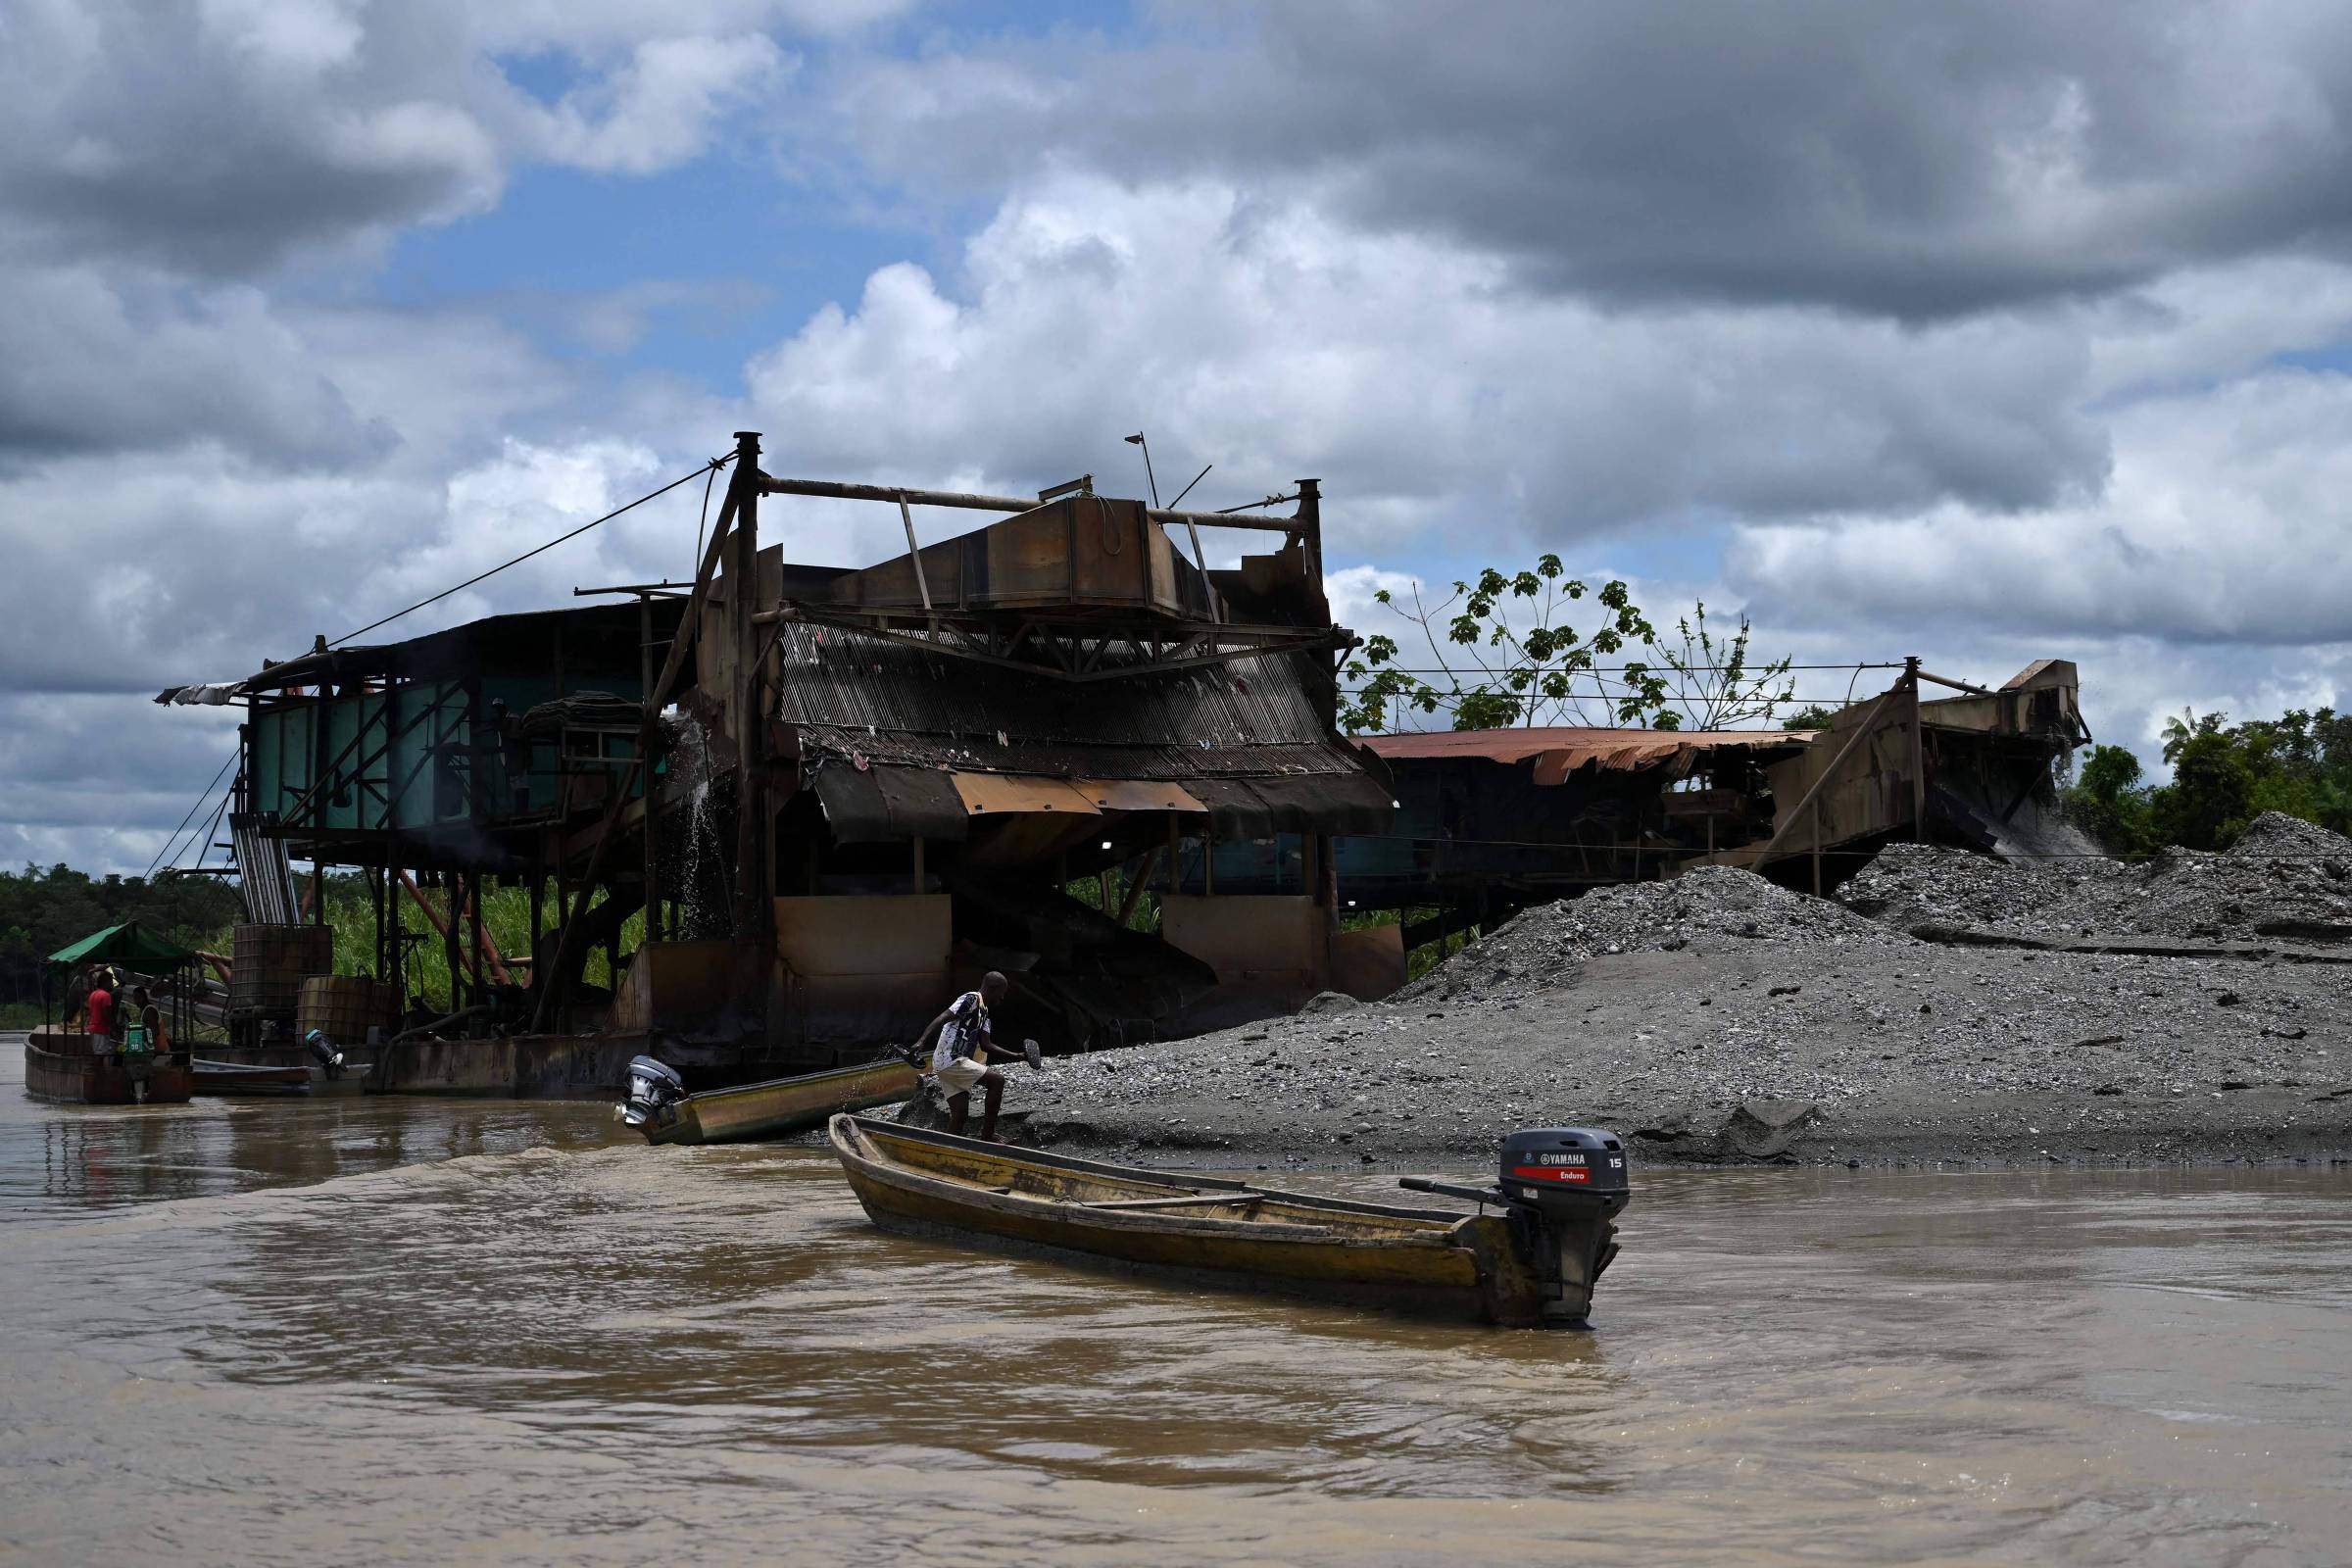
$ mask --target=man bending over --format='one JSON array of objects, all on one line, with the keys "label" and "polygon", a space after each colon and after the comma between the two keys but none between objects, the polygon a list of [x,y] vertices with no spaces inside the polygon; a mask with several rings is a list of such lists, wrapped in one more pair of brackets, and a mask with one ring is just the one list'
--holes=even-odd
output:
[{"label": "man bending over", "polygon": [[937,1039],[931,1054],[931,1078],[949,1094],[952,1135],[964,1133],[974,1086],[984,1090],[984,1113],[979,1139],[997,1142],[997,1124],[1004,1084],[1004,1076],[987,1065],[989,1052],[994,1046],[990,1009],[1004,999],[1008,984],[1004,973],[989,971],[976,991],[964,993],[925,1028],[924,1040]]}]

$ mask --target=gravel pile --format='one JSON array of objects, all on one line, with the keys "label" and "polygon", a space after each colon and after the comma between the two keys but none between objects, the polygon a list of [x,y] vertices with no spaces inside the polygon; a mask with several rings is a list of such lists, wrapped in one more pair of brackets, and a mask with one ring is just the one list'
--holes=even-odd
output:
[{"label": "gravel pile", "polygon": [[1684,949],[1695,944],[1718,951],[1740,942],[1826,949],[1908,946],[1908,937],[1830,902],[1794,893],[1741,868],[1698,867],[1673,880],[1598,888],[1578,899],[1530,908],[1506,922],[1399,994],[1399,1000],[1520,995],[1572,985],[1584,961],[1600,956]]},{"label": "gravel pile", "polygon": [[2228,851],[2231,858],[2287,858],[2343,861],[2352,860],[2352,840],[2305,820],[2276,811],[2267,811],[2259,814]]},{"label": "gravel pile", "polygon": [[2072,859],[2002,861],[1957,850],[1907,844],[1888,847],[1839,891],[1848,908],[1902,930],[1925,924],[1987,927],[2049,939],[2136,936],[2227,942],[2278,938],[2329,941],[2351,936],[2352,908],[2352,841],[2298,819],[2268,811],[2257,818],[2227,854],[2170,850],[2142,864]]},{"label": "gravel pile", "polygon": [[[1496,1143],[1515,1126],[1598,1125],[1620,1132],[1642,1164],[1787,1157],[1809,1163],[1958,1161],[1973,1164],[2299,1158],[2322,1164],[2352,1150],[2352,966],[1950,947],[1881,934],[1876,941],[1807,944],[1742,939],[1594,956],[1556,989],[1407,999],[1277,1019],[1196,1039],[1049,1060],[1043,1074],[1015,1073],[1011,1100],[1042,1143],[1132,1162],[1248,1168],[1382,1165],[1477,1173],[1490,1167]],[[1740,1139],[1765,1110],[1796,1132],[1783,1149]]]},{"label": "gravel pile", "polygon": [[2128,869],[2116,861],[2094,858],[2003,860],[1966,851],[1925,844],[1901,843],[1888,846],[1837,892],[1838,900],[1855,912],[1905,931],[1924,924],[2023,929],[2038,926],[2050,908],[2082,895],[2087,888],[2129,876]]},{"label": "gravel pile", "polygon": [[1372,1165],[1480,1172],[1512,1127],[1586,1123],[1617,1129],[1641,1163],[1748,1161],[2011,1164],[2271,1160],[2352,1164],[2352,963],[2251,961],[2229,947],[2160,956],[1955,946],[1911,939],[1906,924],[1987,926],[2053,939],[2090,934],[2352,944],[2352,842],[2288,818],[2262,817],[2228,855],[2175,853],[2138,866],[2069,856],[2008,861],[1910,844],[1888,848],[1833,902],[1793,893],[1740,869],[1711,867],[1525,911],[1388,1002],[1357,1004],[1327,994],[1293,1015],[1199,1038],[1055,1060],[1015,1080],[1015,1103],[1040,1141],[1127,1160],[1259,1169]]}]

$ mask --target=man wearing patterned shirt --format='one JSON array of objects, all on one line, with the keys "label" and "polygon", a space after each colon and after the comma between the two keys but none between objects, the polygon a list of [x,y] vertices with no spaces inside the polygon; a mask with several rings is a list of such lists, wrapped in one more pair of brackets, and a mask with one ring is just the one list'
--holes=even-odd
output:
[{"label": "man wearing patterned shirt", "polygon": [[990,1009],[1004,999],[1008,984],[1004,975],[992,970],[983,977],[979,990],[963,994],[926,1027],[922,1039],[933,1042],[930,1077],[949,1094],[950,1133],[964,1133],[973,1087],[984,1090],[984,1113],[979,1139],[997,1142],[997,1124],[1004,1084],[1004,1076],[987,1065],[989,1050],[994,1046]]}]

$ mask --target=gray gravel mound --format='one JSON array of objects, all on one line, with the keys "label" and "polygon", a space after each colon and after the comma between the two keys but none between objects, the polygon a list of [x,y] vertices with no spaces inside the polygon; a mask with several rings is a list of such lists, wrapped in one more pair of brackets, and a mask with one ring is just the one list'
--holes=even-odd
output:
[{"label": "gray gravel mound", "polygon": [[1695,944],[1718,951],[1736,943],[1761,942],[1782,947],[1877,949],[1909,945],[1908,937],[1825,900],[1794,893],[1742,868],[1707,865],[1671,880],[1598,888],[1577,899],[1527,909],[1401,992],[1398,1000],[1528,994],[1572,985],[1585,960],[1606,955],[1684,949]]},{"label": "gray gravel mound", "polygon": [[2089,888],[2130,874],[2120,862],[2102,858],[1999,859],[1963,850],[1924,844],[1900,843],[1888,846],[1838,890],[1837,899],[1855,912],[1906,931],[1922,924],[2037,929],[2053,907],[2082,896]]},{"label": "gray gravel mound", "polygon": [[2352,840],[2278,812],[2258,816],[2227,854],[2171,849],[2138,865],[2100,859],[2000,860],[1959,850],[1909,844],[1888,846],[1839,891],[1840,902],[1856,912],[1907,931],[1923,924],[1985,927],[2055,940],[2132,936],[2229,942],[2279,937],[2327,941],[2352,937]]},{"label": "gray gravel mound", "polygon": [[2352,863],[2352,840],[2313,823],[2278,811],[2266,811],[2258,815],[2230,847],[2228,853],[2233,859],[2282,857],[2319,860],[2334,859]]}]

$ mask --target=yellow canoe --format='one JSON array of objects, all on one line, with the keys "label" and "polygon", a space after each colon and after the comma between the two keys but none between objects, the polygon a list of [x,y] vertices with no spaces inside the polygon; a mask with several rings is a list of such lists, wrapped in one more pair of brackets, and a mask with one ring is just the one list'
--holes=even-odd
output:
[{"label": "yellow canoe", "polygon": [[834,1114],[904,1102],[915,1093],[921,1076],[906,1061],[892,1059],[690,1095],[676,1103],[673,1113],[641,1128],[649,1143],[692,1145],[770,1139],[822,1125]]},{"label": "yellow canoe", "polygon": [[830,1145],[870,1220],[887,1231],[987,1245],[1000,1250],[1108,1260],[1216,1284],[1516,1326],[1540,1323],[1539,1288],[1508,1219],[1279,1192],[1231,1181],[1101,1163],[843,1114],[828,1123]]}]

